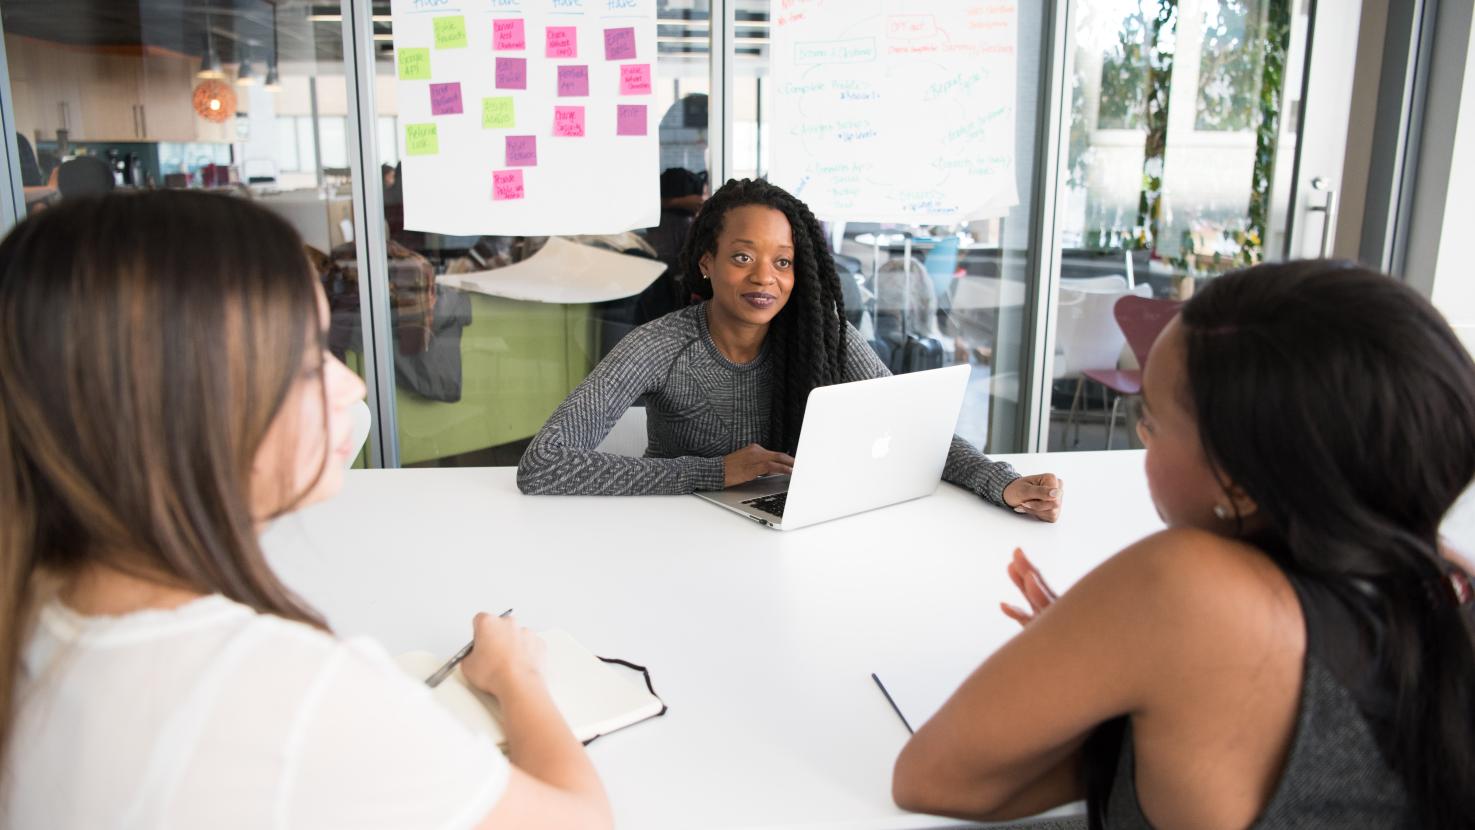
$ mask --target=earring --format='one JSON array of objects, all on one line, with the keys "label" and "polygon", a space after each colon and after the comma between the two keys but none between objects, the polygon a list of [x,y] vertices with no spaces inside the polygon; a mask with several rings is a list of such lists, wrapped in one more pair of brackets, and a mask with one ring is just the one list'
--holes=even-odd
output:
[{"label": "earring", "polygon": [[1231,516],[1229,508],[1224,505],[1220,504],[1213,507],[1213,512],[1216,517],[1221,520],[1228,520]]},{"label": "earring", "polygon": [[702,276],[703,280],[708,280],[709,278],[708,274],[704,273],[703,271]]}]

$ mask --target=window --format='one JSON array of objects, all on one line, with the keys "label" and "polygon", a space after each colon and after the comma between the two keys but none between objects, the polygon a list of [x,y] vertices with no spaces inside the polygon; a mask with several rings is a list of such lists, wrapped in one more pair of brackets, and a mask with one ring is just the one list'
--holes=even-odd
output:
[{"label": "window", "polygon": [[1187,299],[1198,283],[1225,271],[1278,256],[1268,241],[1273,203],[1285,204],[1289,195],[1272,187],[1280,154],[1281,119],[1299,90],[1286,87],[1284,69],[1291,48],[1291,19],[1305,4],[1270,0],[1087,0],[1079,4],[1070,34],[1071,80],[1066,180],[1061,197],[1061,286],[1054,349],[1055,379],[1050,447],[1092,449],[1133,444],[1131,384],[1104,387],[1085,373],[1136,365],[1113,315],[1116,300],[1128,294],[1166,301]]}]

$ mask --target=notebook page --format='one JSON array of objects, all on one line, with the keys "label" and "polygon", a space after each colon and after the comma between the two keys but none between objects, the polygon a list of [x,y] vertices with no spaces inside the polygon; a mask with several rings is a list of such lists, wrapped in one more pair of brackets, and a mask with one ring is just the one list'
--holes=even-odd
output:
[{"label": "notebook page", "polygon": [[[660,714],[663,703],[645,688],[638,674],[604,663],[562,630],[553,629],[538,633],[546,646],[542,672],[555,704],[578,739],[583,742]],[[490,734],[500,745],[506,741],[500,725],[500,710],[494,698],[471,687],[459,667],[433,691],[435,697],[469,727]],[[422,681],[442,665],[445,659],[426,652],[410,652],[395,659],[403,671]]]}]

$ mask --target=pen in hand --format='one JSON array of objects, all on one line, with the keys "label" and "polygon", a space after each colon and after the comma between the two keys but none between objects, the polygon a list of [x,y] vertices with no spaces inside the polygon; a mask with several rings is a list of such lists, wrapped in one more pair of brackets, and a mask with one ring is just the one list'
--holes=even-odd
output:
[{"label": "pen in hand", "polygon": [[[472,651],[474,644],[474,639],[457,652],[442,666],[426,679],[426,683],[430,688],[435,688],[448,677],[451,673]],[[499,617],[504,618],[512,613],[514,609],[510,608],[500,614]]]}]

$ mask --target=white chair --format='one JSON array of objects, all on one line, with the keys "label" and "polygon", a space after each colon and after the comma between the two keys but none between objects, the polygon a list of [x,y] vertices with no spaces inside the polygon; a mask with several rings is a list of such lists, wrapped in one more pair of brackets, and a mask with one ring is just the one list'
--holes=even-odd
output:
[{"label": "white chair", "polygon": [[372,427],[372,415],[366,401],[360,400],[355,402],[352,411],[353,425],[351,435],[351,446],[356,449],[348,455],[346,466],[351,467],[362,450]]},{"label": "white chair", "polygon": [[1076,441],[1080,436],[1076,418],[1081,402],[1084,384],[1082,370],[1116,366],[1127,342],[1113,314],[1117,300],[1128,295],[1151,297],[1152,287],[1144,283],[1128,291],[1089,291],[1061,286],[1053,374],[1056,380],[1075,379],[1076,385],[1067,425],[1067,435],[1073,425],[1076,429]]},{"label": "white chair", "polygon": [[646,409],[642,406],[631,406],[623,413],[607,435],[596,447],[596,451],[629,457],[642,457],[648,445],[646,426]]},{"label": "white chair", "polygon": [[938,326],[938,304],[933,283],[923,263],[915,259],[892,258],[882,265],[876,279],[876,309],[879,314],[898,317],[904,332],[922,337],[935,339],[942,343],[946,353],[951,353],[951,340],[945,336]]}]

